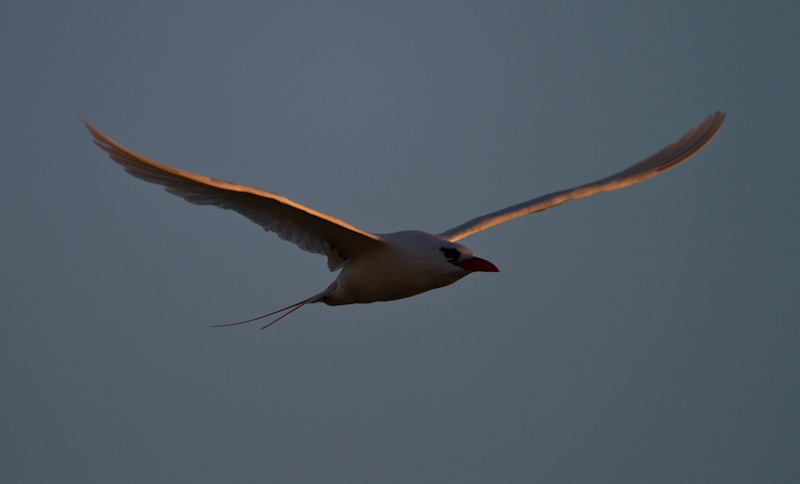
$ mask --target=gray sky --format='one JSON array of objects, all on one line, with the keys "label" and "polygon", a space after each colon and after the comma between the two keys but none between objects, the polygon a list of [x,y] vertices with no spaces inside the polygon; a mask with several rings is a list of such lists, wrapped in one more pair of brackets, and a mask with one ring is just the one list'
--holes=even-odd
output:
[{"label": "gray sky", "polygon": [[[2,64],[2,272],[0,482],[311,482],[784,483],[800,481],[798,218],[800,39],[797,2],[695,1],[665,2],[358,2],[11,2],[0,5]],[[371,231],[445,230],[485,212],[612,174],[667,145],[717,109],[729,113],[721,134],[702,153],[681,167],[630,188],[577,201],[470,236],[462,242],[500,268],[500,274],[475,274],[454,285],[402,301],[341,307],[307,306],[263,332],[253,325],[211,330],[208,325],[247,319],[304,299],[333,281],[323,258],[299,250],[229,211],[194,206],[126,174],[92,143],[76,112],[118,141],[143,155],[190,171],[267,189]]]}]

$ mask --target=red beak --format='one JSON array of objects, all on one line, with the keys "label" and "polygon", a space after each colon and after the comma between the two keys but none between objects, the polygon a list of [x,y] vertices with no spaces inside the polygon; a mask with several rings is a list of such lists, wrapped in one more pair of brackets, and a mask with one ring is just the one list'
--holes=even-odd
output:
[{"label": "red beak", "polygon": [[472,258],[454,263],[467,271],[472,272],[480,271],[485,272],[499,272],[499,269],[495,265],[488,261],[477,257]]}]

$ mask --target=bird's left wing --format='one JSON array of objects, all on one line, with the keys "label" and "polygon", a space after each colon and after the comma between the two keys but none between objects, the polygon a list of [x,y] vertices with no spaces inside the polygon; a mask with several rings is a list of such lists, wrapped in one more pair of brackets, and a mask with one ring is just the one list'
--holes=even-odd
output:
[{"label": "bird's left wing", "polygon": [[141,179],[164,186],[165,190],[195,204],[216,206],[238,212],[268,231],[276,232],[279,237],[295,244],[303,250],[327,256],[330,270],[335,270],[343,266],[346,260],[359,254],[381,247],[384,243],[378,236],[352,226],[339,219],[303,206],[277,194],[262,190],[190,173],[155,162],[126,149],[84,121],[94,138],[95,143],[109,154],[110,158],[123,166],[127,172]]},{"label": "bird's left wing", "polygon": [[616,174],[595,182],[569,189],[548,194],[474,219],[438,235],[452,243],[471,234],[521,216],[556,206],[567,201],[588,196],[600,192],[618,189],[644,180],[678,165],[698,152],[714,138],[724,122],[725,113],[717,112],[707,117],[701,124],[692,129],[679,140],[669,145],[660,151],[640,162]]}]

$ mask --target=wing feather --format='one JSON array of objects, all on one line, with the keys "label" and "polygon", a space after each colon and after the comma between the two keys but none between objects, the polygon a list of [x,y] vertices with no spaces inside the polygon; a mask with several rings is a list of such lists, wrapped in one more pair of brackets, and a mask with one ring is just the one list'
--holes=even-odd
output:
[{"label": "wing feather", "polygon": [[725,113],[717,112],[707,117],[701,124],[696,126],[680,139],[642,161],[616,174],[592,183],[573,188],[552,193],[476,218],[438,235],[452,242],[456,241],[474,233],[518,217],[550,208],[571,200],[588,196],[600,192],[618,189],[644,180],[676,166],[685,161],[698,152],[715,137],[725,119]]},{"label": "wing feather", "polygon": [[356,228],[334,217],[298,204],[275,193],[198,175],[161,164],[130,151],[112,140],[84,120],[98,146],[108,153],[111,159],[123,166],[128,173],[143,180],[164,186],[166,191],[181,197],[190,202],[201,205],[212,205],[240,213],[266,230],[274,232],[282,239],[294,243],[303,250],[327,256],[329,269],[333,271],[343,266],[346,260],[357,255],[380,247],[385,243],[376,235]]}]

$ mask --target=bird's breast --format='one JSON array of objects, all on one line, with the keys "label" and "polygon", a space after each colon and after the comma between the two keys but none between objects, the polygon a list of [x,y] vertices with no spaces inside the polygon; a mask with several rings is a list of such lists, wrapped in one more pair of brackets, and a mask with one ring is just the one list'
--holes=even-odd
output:
[{"label": "bird's breast", "polygon": [[329,305],[337,305],[395,300],[408,297],[451,284],[465,276],[467,272],[449,264],[443,267],[437,267],[417,258],[387,251],[381,251],[349,262],[341,271],[331,291],[325,295],[324,302]]}]

